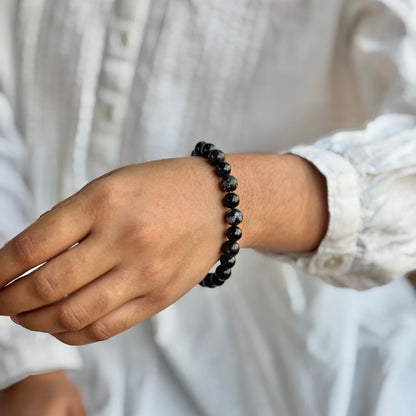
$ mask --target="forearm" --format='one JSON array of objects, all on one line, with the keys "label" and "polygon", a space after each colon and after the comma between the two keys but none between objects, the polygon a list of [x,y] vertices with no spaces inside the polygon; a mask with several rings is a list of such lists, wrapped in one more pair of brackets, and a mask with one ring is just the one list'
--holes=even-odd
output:
[{"label": "forearm", "polygon": [[239,181],[238,193],[241,200],[240,208],[244,215],[244,221],[241,227],[244,231],[240,246],[267,250],[277,252],[310,251],[316,248],[326,233],[329,216],[328,212],[326,182],[325,178],[311,163],[300,157],[289,154],[231,154],[226,156],[233,169],[233,174]]}]

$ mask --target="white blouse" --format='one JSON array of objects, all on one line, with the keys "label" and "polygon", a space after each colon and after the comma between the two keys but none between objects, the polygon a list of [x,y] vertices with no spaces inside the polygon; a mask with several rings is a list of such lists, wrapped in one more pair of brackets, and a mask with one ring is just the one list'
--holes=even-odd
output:
[{"label": "white blouse", "polygon": [[[0,324],[0,388],[29,374],[57,368],[83,368],[74,374],[92,415],[337,415],[410,415],[415,405],[416,365],[410,353],[416,346],[416,303],[410,287],[401,277],[416,268],[416,9],[415,0],[309,0],[241,0],[230,2],[219,0],[96,0],[92,1],[5,0],[0,3],[0,207],[0,236],[4,243],[44,211],[97,176],[122,165],[189,154],[197,138],[207,138],[228,152],[293,152],[311,161],[327,177],[330,220],[327,234],[315,253],[271,256],[246,249],[240,256],[232,282],[213,292],[196,287],[175,304],[153,318],[108,341],[76,349],[62,345],[47,335],[31,333],[2,318]],[[336,286],[362,290],[394,281],[390,285],[362,293]]]}]

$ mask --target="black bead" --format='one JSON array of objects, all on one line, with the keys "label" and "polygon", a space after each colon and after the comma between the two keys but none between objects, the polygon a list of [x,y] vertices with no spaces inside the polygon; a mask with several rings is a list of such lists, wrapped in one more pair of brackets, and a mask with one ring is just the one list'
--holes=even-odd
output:
[{"label": "black bead", "polygon": [[225,154],[221,150],[215,149],[209,153],[208,156],[209,163],[214,166],[221,162],[224,162],[225,158]]},{"label": "black bead", "polygon": [[214,275],[212,279],[212,283],[216,286],[220,286],[223,285],[226,279],[222,279],[215,274]]},{"label": "black bead", "polygon": [[236,262],[236,256],[241,248],[237,242],[242,236],[242,230],[236,226],[243,221],[243,216],[240,210],[236,209],[239,204],[239,196],[233,192],[238,188],[238,182],[236,178],[231,175],[231,167],[229,163],[225,162],[225,154],[212,144],[201,141],[195,147],[192,156],[201,156],[207,158],[210,164],[214,166],[217,174],[221,179],[220,186],[226,194],[223,199],[224,206],[228,208],[225,219],[230,226],[226,232],[228,241],[224,242],[221,248],[222,254],[220,258],[220,265],[218,265],[214,273],[208,273],[199,284],[204,287],[214,288],[223,285],[226,280],[231,276],[232,268]]},{"label": "black bead", "polygon": [[228,254],[225,254],[221,256],[220,261],[221,265],[227,268],[231,268],[230,269],[235,265],[236,261],[236,257]]},{"label": "black bead", "polygon": [[241,212],[237,209],[229,209],[226,214],[225,219],[227,223],[233,226],[241,223],[243,219],[243,216]]},{"label": "black bead", "polygon": [[206,142],[201,141],[197,143],[194,150],[195,152],[198,156],[202,156],[202,148],[205,143]]},{"label": "black bead", "polygon": [[229,227],[226,233],[227,238],[233,241],[238,241],[242,236],[242,231],[239,227],[235,226],[230,226],[232,227]]},{"label": "black bead", "polygon": [[200,285],[204,287],[215,288],[216,285],[214,284],[213,280],[215,276],[215,273],[208,273],[205,277],[200,283]]},{"label": "black bead", "polygon": [[228,163],[224,161],[223,162],[219,162],[216,166],[216,174],[221,177],[225,177],[229,175],[231,172],[231,165]]},{"label": "black bead", "polygon": [[206,158],[207,158],[210,152],[216,149],[214,145],[210,143],[206,143],[202,146],[201,155]]},{"label": "black bead", "polygon": [[237,255],[240,249],[240,248],[239,244],[235,241],[227,241],[225,242],[224,242],[221,248],[222,253],[227,254],[233,255]]},{"label": "black bead", "polygon": [[205,277],[203,280],[199,282],[199,285],[203,287],[206,287],[205,281]]},{"label": "black bead", "polygon": [[232,192],[237,189],[238,183],[237,179],[233,176],[229,175],[221,179],[221,188],[226,192]]},{"label": "black bead", "polygon": [[224,206],[228,207],[229,208],[234,208],[238,206],[240,201],[239,196],[236,194],[232,192],[230,192],[226,194],[223,199]]},{"label": "black bead", "polygon": [[219,265],[216,269],[215,274],[219,279],[224,280],[228,279],[231,275],[231,269],[223,266],[224,265]]}]

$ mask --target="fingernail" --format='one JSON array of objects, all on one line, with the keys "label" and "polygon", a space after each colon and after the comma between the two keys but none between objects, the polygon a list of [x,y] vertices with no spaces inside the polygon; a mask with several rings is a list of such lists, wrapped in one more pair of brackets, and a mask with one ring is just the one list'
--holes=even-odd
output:
[{"label": "fingernail", "polygon": [[17,316],[10,316],[10,318],[14,323],[19,324],[20,324],[18,319]]}]

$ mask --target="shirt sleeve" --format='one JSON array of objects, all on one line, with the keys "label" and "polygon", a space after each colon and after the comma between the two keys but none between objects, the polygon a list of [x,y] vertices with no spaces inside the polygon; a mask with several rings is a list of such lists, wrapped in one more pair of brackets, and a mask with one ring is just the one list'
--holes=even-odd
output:
[{"label": "shirt sleeve", "polygon": [[[77,348],[64,345],[48,334],[31,332],[15,324],[7,317],[0,317],[0,390],[24,378],[29,375],[59,369],[74,369],[79,367],[81,362]],[[25,146],[15,127],[11,107],[4,95],[0,93],[0,232],[0,244],[4,243],[26,227],[31,218],[31,195],[24,179],[25,155]]]},{"label": "shirt sleeve", "polygon": [[337,132],[319,140],[315,144],[292,148],[291,152],[309,160],[326,176],[330,217],[327,233],[316,252],[293,257],[296,264],[334,285],[362,290],[387,283],[416,269],[416,58],[416,10],[412,1],[396,2],[369,0],[360,2],[349,2],[352,6],[347,10],[344,24],[347,28],[348,38],[344,43],[350,76],[354,81],[352,88],[357,88],[360,99],[357,103],[369,121],[362,130]]}]

